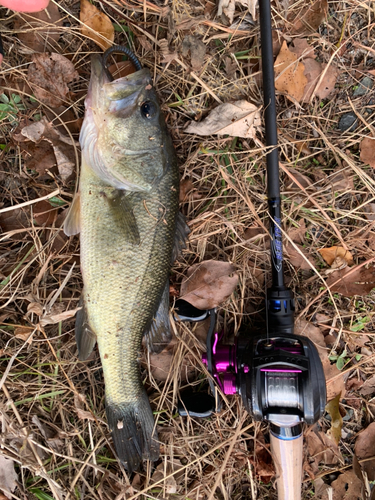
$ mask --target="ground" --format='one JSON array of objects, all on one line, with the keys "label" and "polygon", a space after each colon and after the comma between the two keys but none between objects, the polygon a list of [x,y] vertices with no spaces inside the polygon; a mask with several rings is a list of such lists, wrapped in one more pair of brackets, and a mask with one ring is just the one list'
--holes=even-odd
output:
[{"label": "ground", "polygon": [[[2,9],[1,31],[6,55],[1,67],[0,142],[0,332],[0,412],[2,416],[0,488],[11,498],[93,498],[98,499],[173,498],[180,499],[276,498],[275,473],[270,454],[267,423],[252,421],[238,396],[226,397],[221,411],[205,420],[178,417],[176,410],[178,394],[190,386],[204,390],[206,375],[201,360],[208,324],[173,324],[175,338],[160,356],[141,355],[142,374],[157,421],[161,450],[160,459],[129,478],[115,458],[105,419],[103,382],[97,350],[87,362],[78,361],[74,337],[74,318],[82,287],[79,265],[79,238],[65,236],[61,228],[76,186],[80,155],[78,140],[90,72],[90,53],[100,52],[112,42],[129,46],[151,72],[177,153],[181,177],[181,207],[191,231],[187,247],[171,270],[171,302],[181,294],[181,284],[192,265],[209,260],[233,263],[223,279],[239,281],[228,298],[218,297],[209,287],[200,293],[218,303],[218,326],[230,342],[234,335],[264,330],[264,296],[270,277],[262,94],[258,9],[253,1],[216,5],[208,0],[160,2],[130,0],[66,1],[52,3],[47,11],[33,18]],[[285,280],[296,296],[296,332],[310,337],[317,346],[327,378],[328,398],[334,401],[318,424],[305,430],[302,498],[367,499],[375,477],[374,382],[374,285],[375,206],[374,91],[374,1],[277,0],[272,3],[282,199],[285,254]],[[223,103],[237,102],[244,115],[221,113],[219,127],[234,125],[221,133],[211,123],[203,136],[191,131],[191,123],[201,122]],[[111,71],[123,71],[127,66],[120,55]]]}]

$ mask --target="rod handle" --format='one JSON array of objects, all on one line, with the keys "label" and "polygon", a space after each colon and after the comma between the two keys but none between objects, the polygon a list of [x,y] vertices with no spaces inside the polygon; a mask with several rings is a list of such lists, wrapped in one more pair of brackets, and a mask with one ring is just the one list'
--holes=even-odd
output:
[{"label": "rod handle", "polygon": [[277,482],[278,500],[301,500],[302,469],[303,451],[303,433],[291,439],[284,439],[270,431],[270,437],[271,451],[275,464],[277,476]]}]

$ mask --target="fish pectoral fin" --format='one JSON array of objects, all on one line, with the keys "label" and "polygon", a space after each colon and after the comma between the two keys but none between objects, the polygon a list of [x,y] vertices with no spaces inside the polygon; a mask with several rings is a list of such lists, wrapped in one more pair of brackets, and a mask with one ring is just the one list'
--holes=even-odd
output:
[{"label": "fish pectoral fin", "polygon": [[81,361],[86,360],[94,349],[97,340],[95,333],[91,329],[88,322],[86,310],[84,304],[83,293],[78,306],[82,308],[77,312],[76,318],[75,329],[75,337],[77,345],[78,351],[78,356]]},{"label": "fish pectoral fin", "polygon": [[172,253],[172,264],[178,258],[182,251],[182,250],[186,248],[186,242],[188,238],[189,232],[190,234],[190,229],[186,223],[185,216],[180,212],[178,212],[176,223],[176,231],[175,236],[174,247]]},{"label": "fish pectoral fin", "polygon": [[142,393],[137,398],[135,402],[119,404],[114,404],[107,400],[106,403],[106,411],[107,419],[116,450],[116,454],[127,470],[129,474],[138,469],[141,461],[147,459],[153,461],[159,460],[159,448],[157,432],[155,428],[153,415],[147,395],[143,388]]},{"label": "fish pectoral fin", "polygon": [[66,218],[64,222],[64,232],[67,236],[71,236],[80,233],[81,229],[80,201],[80,192],[78,191],[75,195],[72,202],[68,213]]},{"label": "fish pectoral fin", "polygon": [[123,235],[125,235],[130,243],[136,245],[140,245],[140,237],[136,219],[131,205],[129,199],[129,195],[120,190],[116,190],[113,196],[107,198],[113,214],[113,220]]},{"label": "fish pectoral fin", "polygon": [[159,353],[169,344],[172,338],[172,335],[169,317],[169,279],[166,285],[157,311],[152,321],[149,329],[145,334],[147,344],[149,352]]}]

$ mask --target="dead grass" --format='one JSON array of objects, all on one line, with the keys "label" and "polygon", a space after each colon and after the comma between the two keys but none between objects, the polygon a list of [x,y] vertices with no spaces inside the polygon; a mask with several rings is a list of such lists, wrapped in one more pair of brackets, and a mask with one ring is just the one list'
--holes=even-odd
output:
[{"label": "dead grass", "polygon": [[[238,397],[226,398],[222,412],[205,421],[176,416],[177,396],[186,385],[200,385],[206,374],[201,363],[202,344],[191,325],[176,326],[177,340],[167,382],[157,381],[145,367],[142,373],[158,423],[162,455],[156,471],[149,464],[133,478],[128,478],[115,459],[105,420],[103,381],[98,353],[85,363],[78,361],[74,339],[74,319],[45,324],[42,317],[76,309],[81,291],[78,238],[64,238],[61,229],[63,214],[71,201],[76,179],[64,184],[54,170],[43,176],[28,168],[22,146],[11,137],[39,114],[44,114],[76,139],[90,72],[89,55],[99,49],[79,31],[79,1],[61,1],[57,50],[72,61],[80,75],[62,109],[47,109],[41,102],[32,102],[26,76],[32,50],[17,38],[23,29],[12,26],[19,17],[2,11],[2,33],[7,54],[0,74],[5,95],[18,94],[25,109],[16,113],[16,124],[5,118],[0,123],[1,144],[0,187],[0,319],[2,454],[15,461],[20,480],[14,498],[60,499],[183,498],[190,499],[275,498],[266,425],[251,421]],[[166,6],[130,1],[123,9],[118,1],[105,0],[97,5],[120,27],[114,42],[130,45],[144,65],[151,68],[180,162],[181,178],[193,182],[181,206],[191,229],[189,246],[173,269],[171,281],[176,290],[190,265],[210,258],[234,262],[241,278],[237,290],[218,312],[227,336],[263,327],[265,286],[270,282],[270,265],[264,227],[267,223],[264,138],[259,133],[256,141],[228,138],[204,138],[183,134],[187,121],[203,117],[219,103],[244,97],[260,107],[262,100],[259,66],[259,24],[249,25],[245,33],[226,26],[223,20],[208,14],[211,2],[178,0]],[[332,347],[339,356],[346,348],[349,363],[344,369],[346,381],[367,379],[374,374],[374,294],[350,297],[326,292],[327,267],[317,250],[335,245],[350,249],[356,264],[375,260],[374,214],[375,178],[373,169],[359,160],[359,145],[363,137],[374,131],[374,91],[355,99],[352,90],[375,64],[373,3],[358,0],[330,1],[328,21],[307,39],[316,48],[320,62],[335,65],[341,73],[330,99],[297,106],[280,94],[277,99],[282,169],[281,173],[285,239],[294,240],[291,231],[302,227],[296,255],[288,253],[285,269],[286,280],[296,293],[297,316],[319,323],[327,338],[327,357]],[[306,454],[303,499],[314,497],[312,478],[325,477],[329,483],[339,471],[351,466],[355,436],[374,421],[374,402],[349,388],[341,403],[347,414],[341,446],[342,456],[336,465],[314,465]],[[189,58],[180,55],[181,42],[188,33],[201,38],[208,48],[200,72],[189,73]],[[352,132],[340,132],[336,126],[341,115],[354,110],[360,125]],[[274,2],[274,21],[281,29],[285,24],[285,2]],[[39,213],[35,201],[56,190],[60,193]],[[178,53],[177,61],[163,63],[162,48],[164,38],[169,42],[166,51]],[[55,216],[39,225],[35,214],[57,209]],[[247,14],[244,8],[235,12],[240,21]],[[330,422],[324,418],[320,427],[326,432]],[[313,267],[301,265],[301,257],[310,261]],[[184,359],[187,377],[178,369]],[[352,329],[362,321],[364,327],[357,332]]]}]

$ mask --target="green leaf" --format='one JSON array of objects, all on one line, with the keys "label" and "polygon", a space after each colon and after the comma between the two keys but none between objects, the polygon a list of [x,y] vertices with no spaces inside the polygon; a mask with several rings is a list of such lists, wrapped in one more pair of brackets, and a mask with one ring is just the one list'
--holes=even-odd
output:
[{"label": "green leaf", "polygon": [[362,330],[366,327],[367,323],[371,321],[371,317],[367,317],[367,316],[363,318],[358,318],[356,323],[353,324],[350,328],[350,330],[354,332],[358,332]]},{"label": "green leaf", "polygon": [[50,495],[39,488],[30,488],[29,492],[30,491],[38,500],[55,500]]},{"label": "green leaf", "polygon": [[64,206],[68,203],[67,202],[57,197],[53,197],[48,200],[50,204],[54,207],[59,207]]},{"label": "green leaf", "polygon": [[13,94],[12,95],[12,100],[13,100],[15,104],[17,104],[21,102],[21,97],[19,95]]},{"label": "green leaf", "polygon": [[4,93],[0,95],[0,101],[2,101],[4,103],[9,103],[9,99],[6,94],[4,94]]},{"label": "green leaf", "polygon": [[345,359],[340,356],[337,360],[336,365],[336,367],[339,369],[337,370],[342,370],[346,363],[345,364]]},{"label": "green leaf", "polygon": [[3,111],[13,111],[14,108],[9,104],[0,104],[0,110]]}]

